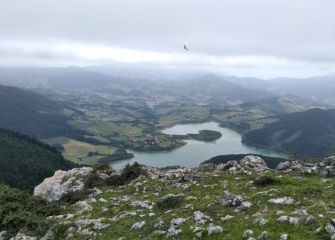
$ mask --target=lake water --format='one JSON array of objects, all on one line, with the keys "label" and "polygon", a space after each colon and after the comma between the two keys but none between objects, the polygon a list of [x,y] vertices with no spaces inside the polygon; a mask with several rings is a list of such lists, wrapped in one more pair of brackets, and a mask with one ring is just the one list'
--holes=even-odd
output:
[{"label": "lake water", "polygon": [[162,130],[163,133],[174,135],[183,135],[193,133],[198,133],[199,130],[213,130],[221,132],[222,136],[221,138],[213,142],[204,142],[192,140],[186,140],[187,144],[177,149],[171,151],[153,152],[146,152],[128,151],[134,153],[134,158],[127,160],[118,161],[111,164],[114,168],[120,169],[128,163],[138,162],[145,165],[157,167],[163,167],[177,165],[187,167],[193,167],[197,166],[202,162],[218,155],[251,153],[277,157],[284,156],[275,152],[263,150],[248,146],[241,142],[242,138],[240,134],[232,130],[226,128],[220,127],[218,123],[214,122],[205,122],[207,123],[191,124],[181,124]]}]

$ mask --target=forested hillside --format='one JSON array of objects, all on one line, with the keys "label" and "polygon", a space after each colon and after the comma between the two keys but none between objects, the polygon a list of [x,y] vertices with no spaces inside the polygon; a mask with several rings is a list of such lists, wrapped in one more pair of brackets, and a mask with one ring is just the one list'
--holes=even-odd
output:
[{"label": "forested hillside", "polygon": [[278,116],[279,120],[264,126],[263,128],[245,133],[243,141],[246,143],[262,147],[303,155],[324,155],[326,154],[335,147],[335,110],[312,109],[307,111]]},{"label": "forested hillside", "polygon": [[66,170],[75,167],[75,164],[66,160],[55,150],[49,146],[23,135],[8,130],[0,129],[0,181],[12,187],[18,188],[23,190],[32,191],[35,186],[45,178],[53,175],[56,170],[62,169]]},{"label": "forested hillside", "polygon": [[70,135],[75,133],[71,126],[67,124],[68,119],[64,114],[64,107],[61,103],[54,101],[48,99],[35,93],[17,88],[13,87],[0,86],[0,127],[15,130],[38,139],[59,136]]}]

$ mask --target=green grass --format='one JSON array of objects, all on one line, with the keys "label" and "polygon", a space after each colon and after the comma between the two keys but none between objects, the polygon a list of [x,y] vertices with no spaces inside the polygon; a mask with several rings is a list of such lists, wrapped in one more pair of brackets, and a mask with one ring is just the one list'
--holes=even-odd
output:
[{"label": "green grass", "polygon": [[[104,157],[104,155],[110,155],[114,154],[117,148],[111,146],[101,145],[95,145],[87,143],[64,137],[47,139],[44,141],[52,145],[53,144],[60,144],[64,147],[63,155],[65,159],[72,161],[76,163],[84,164],[93,165],[100,159]],[[96,154],[90,157],[90,153],[94,153]]]},{"label": "green grass", "polygon": [[[122,187],[110,187],[106,186],[102,188],[104,192],[100,197],[107,199],[112,197],[119,198],[128,195],[132,200],[147,200],[157,203],[160,197],[170,193],[178,194],[183,193],[186,198],[181,205],[194,204],[194,210],[187,209],[181,210],[180,206],[174,207],[171,212],[167,213],[156,206],[151,210],[132,207],[126,203],[116,205],[98,202],[93,205],[94,209],[84,218],[110,218],[125,211],[138,211],[137,216],[126,217],[112,224],[109,228],[99,231],[96,239],[117,239],[121,236],[125,239],[162,239],[154,234],[154,224],[160,219],[165,222],[162,230],[168,230],[170,219],[181,217],[186,218],[187,222],[181,226],[183,233],[172,239],[194,239],[194,234],[190,228],[195,226],[192,217],[193,211],[201,211],[212,218],[214,223],[224,228],[223,234],[213,235],[210,239],[242,239],[243,232],[247,229],[253,230],[256,238],[263,231],[268,231],[271,235],[271,239],[279,239],[281,233],[289,233],[289,239],[330,239],[324,230],[317,234],[315,230],[319,227],[324,227],[334,215],[335,203],[335,179],[325,179],[315,176],[310,176],[290,174],[270,174],[266,176],[274,180],[271,184],[261,185],[253,185],[251,181],[256,179],[260,175],[236,175],[225,172],[214,173],[210,172],[196,174],[203,175],[204,179],[189,184],[188,188],[176,185],[178,178],[173,178],[169,180],[154,180],[143,177]],[[286,212],[282,215],[294,216],[290,213],[298,209],[306,209],[308,213],[316,217],[317,222],[307,226],[304,222],[297,225],[286,223],[279,223],[275,220],[280,216],[275,213],[279,210]],[[240,194],[253,204],[251,208],[243,210],[239,213],[234,212],[235,208],[223,207],[218,202],[219,197],[224,195],[226,190],[236,195]],[[296,202],[292,205],[285,206],[268,203],[269,198],[291,196]],[[260,226],[253,222],[255,218],[251,216],[256,213],[260,213],[268,221],[264,226]],[[130,231],[132,224],[143,220],[147,223],[141,230]],[[229,215],[234,215],[233,219],[223,222],[219,218]],[[158,197],[152,194],[158,186],[163,188]],[[147,216],[149,212],[153,212],[157,215],[151,217]],[[201,239],[208,239],[206,231]],[[75,239],[81,239],[82,235],[75,235]],[[106,207],[108,211],[102,212],[101,207]],[[197,199],[187,199],[190,195]],[[140,186],[134,186],[140,181]],[[267,195],[261,193],[269,191]],[[205,224],[204,229],[209,225]]]}]

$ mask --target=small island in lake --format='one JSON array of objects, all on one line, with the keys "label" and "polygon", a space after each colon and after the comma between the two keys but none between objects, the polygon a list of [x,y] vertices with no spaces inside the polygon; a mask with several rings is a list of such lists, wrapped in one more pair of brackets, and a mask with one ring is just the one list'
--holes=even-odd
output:
[{"label": "small island in lake", "polygon": [[205,142],[212,141],[216,140],[220,138],[221,138],[222,134],[220,132],[212,130],[201,130],[196,134],[188,134],[189,137],[196,140],[203,141],[207,141]]}]

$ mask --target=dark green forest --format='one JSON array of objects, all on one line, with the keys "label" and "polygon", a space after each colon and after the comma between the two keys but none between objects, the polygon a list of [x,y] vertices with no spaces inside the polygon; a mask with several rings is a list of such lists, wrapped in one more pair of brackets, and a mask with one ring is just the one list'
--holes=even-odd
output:
[{"label": "dark green forest", "polygon": [[76,164],[66,160],[56,150],[45,144],[31,138],[9,130],[0,129],[0,181],[12,187],[27,191],[32,192],[33,188],[46,178],[52,176],[56,170],[62,169],[65,170],[70,169],[76,166]]},{"label": "dark green forest", "polygon": [[269,124],[260,129],[248,132],[244,135],[243,140],[245,143],[270,149],[272,149],[294,154],[314,156],[324,156],[335,147],[335,111],[333,110],[311,109],[311,110],[278,116],[278,121]]},{"label": "dark green forest", "polygon": [[7,87],[0,85],[0,125],[2,128],[11,129],[39,139],[60,136],[68,136],[76,134],[76,131],[67,123],[69,119],[63,114],[64,106],[59,102],[48,99],[36,93],[13,87]]}]

